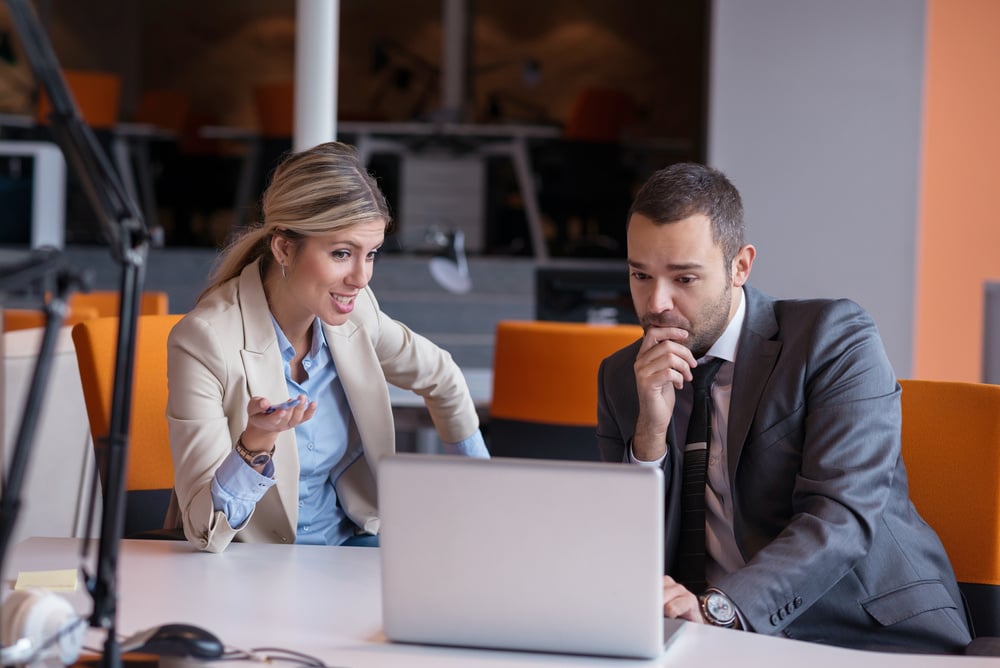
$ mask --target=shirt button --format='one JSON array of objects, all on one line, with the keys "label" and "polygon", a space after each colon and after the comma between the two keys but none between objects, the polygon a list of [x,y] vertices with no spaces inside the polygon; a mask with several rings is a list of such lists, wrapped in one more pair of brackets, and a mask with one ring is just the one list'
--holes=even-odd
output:
[{"label": "shirt button", "polygon": [[314,450],[315,448],[315,446],[313,442],[309,442],[307,445],[307,449],[310,450]]},{"label": "shirt button", "polygon": [[307,360],[303,360],[303,365],[305,368],[309,368],[310,367],[312,363],[311,360],[305,359]]}]

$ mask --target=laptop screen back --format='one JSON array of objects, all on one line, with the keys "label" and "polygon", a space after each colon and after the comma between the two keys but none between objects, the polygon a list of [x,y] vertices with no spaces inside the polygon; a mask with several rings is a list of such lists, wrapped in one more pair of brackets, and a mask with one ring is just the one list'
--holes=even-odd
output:
[{"label": "laptop screen back", "polygon": [[662,651],[663,483],[660,469],[604,463],[509,459],[480,460],[439,455],[395,455],[382,461],[379,470],[379,504],[382,517],[381,546],[384,631],[391,640],[410,642],[616,656],[655,657]]}]

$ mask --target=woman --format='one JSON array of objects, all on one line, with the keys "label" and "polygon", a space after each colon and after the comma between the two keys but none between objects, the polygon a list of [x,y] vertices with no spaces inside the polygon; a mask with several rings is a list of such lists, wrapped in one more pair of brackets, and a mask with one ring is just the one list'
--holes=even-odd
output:
[{"label": "woman", "polygon": [[386,381],[422,395],[440,436],[451,452],[487,457],[475,408],[461,371],[448,353],[381,312],[368,284],[390,217],[385,199],[350,147],[328,142],[287,158],[276,170],[263,198],[263,223],[242,233],[223,253],[199,302],[172,330],[168,344],[168,419],[177,495],[166,526],[183,526],[187,539],[200,549],[220,552],[232,541],[364,545],[377,544],[378,520],[375,474],[378,459],[394,451],[394,429]]}]

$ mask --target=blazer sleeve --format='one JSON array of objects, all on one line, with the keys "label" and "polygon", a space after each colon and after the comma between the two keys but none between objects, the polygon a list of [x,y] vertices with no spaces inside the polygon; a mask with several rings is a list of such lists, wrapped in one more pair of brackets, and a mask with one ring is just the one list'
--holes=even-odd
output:
[{"label": "blazer sleeve", "polygon": [[168,395],[167,417],[175,477],[175,490],[185,537],[199,549],[215,552],[222,551],[232,540],[237,531],[229,525],[223,512],[214,510],[210,488],[215,472],[232,448],[232,437],[224,403],[226,364],[222,345],[207,322],[188,315],[171,332],[168,342]]},{"label": "blazer sleeve", "polygon": [[632,438],[638,414],[638,404],[634,370],[634,363],[641,340],[617,351],[603,360],[599,367],[597,381],[597,424],[596,431],[597,443],[602,460],[615,463],[629,463],[628,445]]},{"label": "blazer sleeve", "polygon": [[380,364],[387,381],[398,387],[415,392],[422,397],[441,440],[445,442],[458,442],[471,436],[479,427],[479,418],[464,375],[449,353],[402,323],[389,317],[380,308],[374,294],[369,288],[362,293],[367,299],[370,311],[363,324],[372,340]]},{"label": "blazer sleeve", "polygon": [[[752,523],[736,518],[737,537],[749,559],[746,567],[727,575],[717,585],[734,600],[754,630],[777,633],[796,615],[774,615],[779,610],[805,611],[845,576],[869,552],[892,493],[893,478],[901,452],[899,387],[871,317],[852,301],[831,302],[808,322],[789,324],[799,332],[786,336],[778,367],[772,375],[758,410],[758,426],[740,456],[741,475],[735,485],[737,515],[756,518]],[[762,526],[774,522],[774,536]]]}]

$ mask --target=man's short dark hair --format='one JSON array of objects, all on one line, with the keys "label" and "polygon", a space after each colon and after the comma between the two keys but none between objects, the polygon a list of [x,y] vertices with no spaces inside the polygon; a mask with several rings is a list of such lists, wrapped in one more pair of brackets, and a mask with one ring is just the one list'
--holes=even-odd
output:
[{"label": "man's short dark hair", "polygon": [[713,240],[722,250],[726,269],[744,244],[743,206],[739,192],[722,172],[699,163],[676,163],[654,173],[639,190],[629,211],[629,220],[633,214],[640,214],[658,224],[666,224],[676,222],[697,214],[705,215],[711,222]]}]

